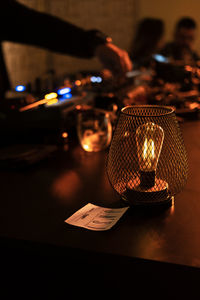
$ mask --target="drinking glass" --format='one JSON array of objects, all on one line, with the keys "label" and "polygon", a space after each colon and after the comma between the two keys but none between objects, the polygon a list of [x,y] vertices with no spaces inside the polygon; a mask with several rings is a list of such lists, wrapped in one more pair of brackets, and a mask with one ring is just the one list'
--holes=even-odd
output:
[{"label": "drinking glass", "polygon": [[78,114],[77,131],[79,141],[83,149],[88,152],[97,152],[106,149],[109,145],[111,141],[112,135],[112,126],[110,118],[109,113],[103,111],[99,109],[90,109],[92,110],[83,111]]}]

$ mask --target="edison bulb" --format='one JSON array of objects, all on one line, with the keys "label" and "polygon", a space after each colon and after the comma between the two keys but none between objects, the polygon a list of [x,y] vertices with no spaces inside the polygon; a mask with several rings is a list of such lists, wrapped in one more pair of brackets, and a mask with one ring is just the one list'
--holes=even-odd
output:
[{"label": "edison bulb", "polygon": [[163,129],[159,126],[151,122],[142,125],[137,128],[136,133],[136,138],[137,150],[138,160],[140,171],[140,185],[145,188],[149,188],[155,185],[155,181],[156,169],[161,151],[164,138],[164,133]]},{"label": "edison bulb", "polygon": [[159,158],[161,151],[164,138],[164,133],[163,129],[159,126],[151,122],[149,122],[137,128],[136,133],[136,138],[137,150],[139,165],[141,171],[151,172],[156,170]]}]

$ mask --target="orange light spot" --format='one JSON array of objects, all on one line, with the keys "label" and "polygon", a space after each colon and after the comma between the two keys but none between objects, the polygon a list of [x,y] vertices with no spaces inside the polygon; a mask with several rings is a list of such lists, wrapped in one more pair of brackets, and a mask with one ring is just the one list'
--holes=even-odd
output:
[{"label": "orange light spot", "polygon": [[110,37],[106,37],[106,42],[108,43],[112,43],[112,38]]},{"label": "orange light spot", "polygon": [[81,85],[81,81],[80,80],[76,80],[75,83],[78,87],[79,86]]},{"label": "orange light spot", "polygon": [[84,150],[89,151],[91,151],[89,146],[87,144],[83,144],[83,146]]},{"label": "orange light spot", "polygon": [[63,132],[62,135],[63,138],[67,138],[68,137],[68,133],[67,132]]},{"label": "orange light spot", "polygon": [[192,71],[192,67],[188,65],[186,65],[185,68],[186,71],[191,72]]}]

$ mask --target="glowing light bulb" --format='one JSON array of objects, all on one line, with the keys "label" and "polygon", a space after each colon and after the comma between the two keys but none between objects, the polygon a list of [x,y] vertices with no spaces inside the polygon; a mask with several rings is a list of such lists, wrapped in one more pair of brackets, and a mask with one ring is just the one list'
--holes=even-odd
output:
[{"label": "glowing light bulb", "polygon": [[146,168],[151,168],[153,160],[154,160],[155,156],[155,146],[154,142],[151,138],[149,139],[145,138],[145,139],[143,147],[143,161],[145,165]]},{"label": "glowing light bulb", "polygon": [[140,171],[140,176],[141,184],[149,187],[154,185],[155,181],[155,174],[160,155],[164,138],[164,133],[163,129],[159,126],[151,122],[149,122],[145,124],[138,127],[136,131],[136,136],[137,152]]},{"label": "glowing light bulb", "polygon": [[159,126],[154,124],[154,123],[149,122],[137,128],[136,133],[137,153],[139,162],[140,170],[145,171],[155,171],[157,167],[158,162],[161,151],[162,146],[164,137],[164,133],[163,129]]}]

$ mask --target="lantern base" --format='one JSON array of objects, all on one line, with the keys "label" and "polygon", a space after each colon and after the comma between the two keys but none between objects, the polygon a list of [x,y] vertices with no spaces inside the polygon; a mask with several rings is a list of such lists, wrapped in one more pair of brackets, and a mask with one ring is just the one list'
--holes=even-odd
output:
[{"label": "lantern base", "polygon": [[168,183],[160,179],[155,178],[155,185],[149,189],[145,189],[143,186],[139,185],[134,186],[134,181],[131,182],[130,186],[133,186],[133,188],[127,187],[126,191],[122,196],[122,200],[127,204],[131,206],[140,206],[144,207],[165,206],[170,207],[172,204],[172,198],[174,198],[170,196],[168,192]]}]

